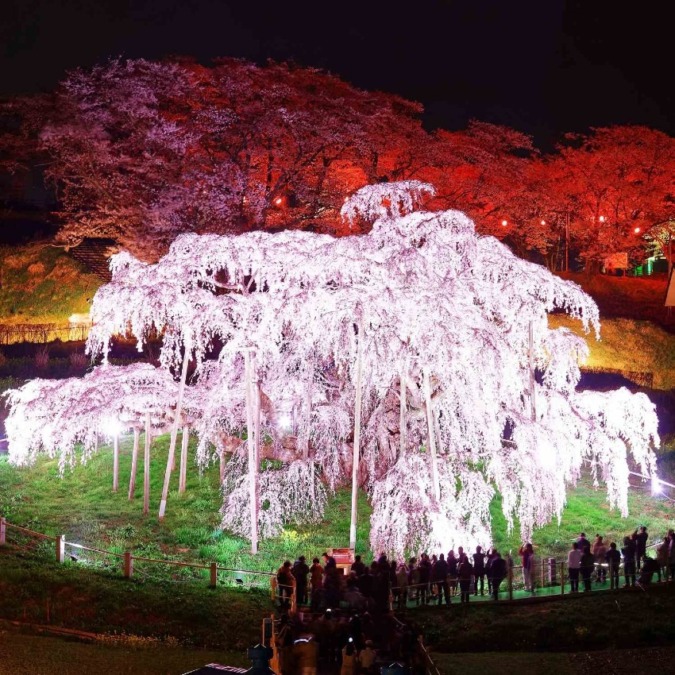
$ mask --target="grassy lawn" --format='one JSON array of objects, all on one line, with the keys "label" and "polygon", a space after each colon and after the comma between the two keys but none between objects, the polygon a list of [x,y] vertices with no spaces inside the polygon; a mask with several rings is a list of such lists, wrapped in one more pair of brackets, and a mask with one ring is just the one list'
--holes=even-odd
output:
[{"label": "grassy lawn", "polygon": [[212,662],[242,667],[251,666],[243,653],[189,649],[175,645],[171,646],[155,644],[148,640],[145,644],[138,639],[117,645],[98,642],[86,643],[46,636],[27,635],[9,631],[0,630],[0,675],[33,675],[37,673],[59,673],[63,675],[80,675],[84,673],[105,673],[109,675],[128,675],[134,673],[149,675],[174,675],[190,671]]},{"label": "grassy lawn", "polygon": [[67,323],[69,316],[74,313],[88,313],[90,300],[102,282],[96,275],[86,273],[81,265],[57,248],[46,245],[34,245],[22,247],[0,247],[0,268],[3,272],[0,287],[0,315],[2,323]]},{"label": "grassy lawn", "polygon": [[[280,537],[261,541],[258,556],[251,556],[247,540],[227,534],[219,528],[221,500],[218,468],[215,464],[200,472],[194,464],[189,468],[187,491],[183,496],[177,493],[177,475],[173,476],[165,520],[160,523],[157,517],[168,448],[168,435],[155,440],[152,448],[150,516],[142,515],[142,470],[140,466],[135,500],[127,500],[127,488],[130,471],[132,439],[127,435],[120,444],[120,492],[112,493],[112,458],[110,446],[103,446],[86,465],[78,464],[61,479],[56,461],[44,457],[31,468],[19,469],[9,465],[5,457],[0,458],[0,511],[9,521],[49,535],[65,534],[67,541],[121,553],[129,549],[138,555],[204,562],[216,561],[227,567],[273,572],[285,558],[293,560],[297,555],[318,556],[328,547],[349,545],[350,493],[348,489],[340,491],[330,500],[322,526],[288,527]],[[654,542],[673,525],[671,503],[664,498],[652,498],[648,485],[634,478],[629,496],[630,517],[623,519],[617,511],[609,509],[603,488],[594,489],[589,479],[584,479],[577,488],[569,491],[567,507],[560,524],[553,522],[535,532],[533,540],[541,556],[563,556],[581,530],[592,536],[597,532],[617,541],[640,525],[646,525]],[[492,505],[494,543],[500,550],[517,552],[521,542],[517,531],[508,533],[498,497]],[[370,507],[364,493],[360,495],[357,552],[369,558],[368,544]]]},{"label": "grassy lawn", "polygon": [[585,334],[580,323],[565,315],[551,315],[548,320],[551,328],[566,327],[586,339],[590,352],[589,359],[585,365],[591,368],[603,368],[615,370],[653,373],[653,385],[655,389],[671,390],[675,388],[675,334],[667,332],[651,322],[617,318],[609,319],[601,319],[601,340],[596,340],[593,333]]},{"label": "grassy lawn", "polygon": [[[165,556],[174,559],[217,562],[228,567],[273,572],[285,558],[295,559],[296,555],[319,556],[328,547],[348,546],[351,495],[348,490],[341,491],[331,500],[322,526],[288,527],[280,537],[261,541],[258,556],[251,556],[249,541],[225,533],[219,528],[222,499],[219,488],[219,468],[214,464],[202,471],[189,464],[187,490],[183,496],[177,493],[178,475],[173,475],[165,520],[160,523],[157,518],[167,456],[169,439],[168,435],[155,440],[152,447],[150,516],[142,516],[142,469],[140,465],[135,500],[128,500],[127,492],[131,463],[132,437],[128,436],[120,442],[120,492],[112,493],[112,457],[110,447],[105,446],[84,465],[78,464],[61,479],[56,460],[44,458],[31,468],[20,469],[10,466],[5,457],[0,457],[0,513],[10,521],[50,535],[65,534],[68,541],[121,553],[128,549],[146,557]],[[365,495],[361,494],[359,503],[358,552],[367,554],[370,507]]]}]

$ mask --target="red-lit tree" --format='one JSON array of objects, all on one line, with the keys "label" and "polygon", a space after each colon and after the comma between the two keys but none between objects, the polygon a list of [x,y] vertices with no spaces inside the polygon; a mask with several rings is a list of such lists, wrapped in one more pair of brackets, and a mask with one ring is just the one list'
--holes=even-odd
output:
[{"label": "red-lit tree", "polygon": [[264,67],[233,59],[223,59],[210,68],[184,61],[157,63],[143,60],[113,61],[86,72],[71,72],[56,94],[54,107],[40,134],[41,147],[51,158],[47,174],[57,187],[62,204],[60,241],[74,246],[84,237],[110,237],[146,259],[155,259],[180,232],[239,232],[247,229],[296,228],[330,232],[341,229],[338,213],[345,194],[368,182],[395,174],[406,156],[426,138],[418,118],[421,107],[392,95],[361,91],[330,75],[316,70],[271,63]]},{"label": "red-lit tree", "polygon": [[550,161],[551,182],[557,183],[557,189],[550,191],[548,202],[551,213],[565,213],[569,219],[569,234],[579,255],[589,270],[598,269],[603,259],[612,253],[627,252],[638,260],[643,256],[644,236],[652,227],[672,218],[675,168],[675,139],[661,132],[637,125],[594,129],[588,136],[569,136],[566,144],[558,149],[558,155]]}]

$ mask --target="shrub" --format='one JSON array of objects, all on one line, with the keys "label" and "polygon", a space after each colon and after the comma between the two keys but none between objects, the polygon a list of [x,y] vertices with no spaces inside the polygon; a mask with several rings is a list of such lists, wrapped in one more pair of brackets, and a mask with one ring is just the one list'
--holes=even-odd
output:
[{"label": "shrub", "polygon": [[45,345],[38,350],[35,354],[34,358],[36,367],[40,369],[47,369],[49,362],[49,348]]},{"label": "shrub", "polygon": [[87,357],[84,353],[78,352],[74,352],[69,355],[69,361],[71,370],[80,371],[85,370],[87,366],[89,361]]}]

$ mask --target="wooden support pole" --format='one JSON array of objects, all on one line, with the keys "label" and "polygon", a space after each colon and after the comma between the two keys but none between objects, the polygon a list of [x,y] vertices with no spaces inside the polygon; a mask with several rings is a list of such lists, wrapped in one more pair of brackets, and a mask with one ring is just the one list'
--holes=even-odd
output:
[{"label": "wooden support pole", "polygon": [[175,413],[172,426],[170,444],[161,499],[160,503],[159,516],[160,521],[164,518],[170,483],[171,474],[175,466],[175,451],[183,399],[191,350],[191,342],[186,338],[184,345],[184,351],[182,368]]},{"label": "wooden support pole", "polygon": [[128,499],[133,501],[135,494],[135,490],[139,447],[140,431],[138,428],[134,428],[134,437],[132,453],[131,473],[129,483]]},{"label": "wooden support pole", "polygon": [[256,381],[253,389],[254,397],[254,408],[255,414],[254,433],[256,456],[256,475],[260,465],[262,449],[261,432],[261,386],[259,381]]},{"label": "wooden support pole", "polygon": [[217,588],[217,562],[210,562],[210,588]]},{"label": "wooden support pole", "polygon": [[248,457],[249,489],[251,532],[251,553],[256,555],[258,547],[258,525],[257,490],[257,473],[258,471],[257,460],[258,455],[256,447],[256,442],[254,426],[254,408],[252,378],[253,380],[253,365],[250,350],[246,350],[244,354],[245,358],[245,373],[246,385],[245,389],[246,401],[247,427]]},{"label": "wooden support pole", "polygon": [[427,420],[430,459],[432,482],[436,501],[440,501],[440,484],[438,475],[438,471],[436,449],[431,394],[430,381],[428,369],[425,368],[423,375],[424,380],[423,387],[424,385],[425,404]]},{"label": "wooden support pole", "polygon": [[535,374],[534,351],[534,346],[533,325],[531,320],[529,324],[528,347],[529,375],[530,383],[531,418],[534,423],[537,417],[536,414],[536,389]]},{"label": "wooden support pole", "polygon": [[400,375],[400,410],[399,433],[400,439],[399,456],[403,457],[407,448],[407,373],[407,369],[403,369]]},{"label": "wooden support pole", "polygon": [[113,441],[113,492],[118,492],[119,484],[119,435],[115,434]]},{"label": "wooden support pole", "polygon": [[189,432],[189,426],[184,426],[182,430],[182,440],[180,460],[179,485],[179,493],[181,494],[185,493],[186,489],[187,464],[188,456]]},{"label": "wooden support pole", "polygon": [[358,338],[356,367],[355,400],[354,437],[353,442],[351,512],[350,527],[350,548],[355,550],[356,542],[357,516],[358,482],[358,476],[360,457],[360,439],[362,407],[362,373],[363,347],[365,339],[362,324],[360,322],[358,330]]},{"label": "wooden support pole", "polygon": [[149,514],[150,488],[150,455],[151,433],[151,428],[150,413],[146,413],[145,434],[144,459],[144,491],[143,514],[145,515]]},{"label": "wooden support pole", "polygon": [[303,435],[303,439],[302,454],[305,461],[309,458],[309,444],[311,423],[312,403],[313,390],[312,392],[313,379],[311,379],[307,384],[305,392],[306,405],[305,416],[305,427]]},{"label": "wooden support pole", "polygon": [[2,546],[6,544],[6,518],[1,516],[0,521],[0,546]]},{"label": "wooden support pole", "polygon": [[126,551],[124,554],[124,578],[132,578],[133,574],[133,557],[130,551]]},{"label": "wooden support pole", "polygon": [[55,543],[56,563],[63,563],[65,559],[65,535],[59,535],[55,537]]}]

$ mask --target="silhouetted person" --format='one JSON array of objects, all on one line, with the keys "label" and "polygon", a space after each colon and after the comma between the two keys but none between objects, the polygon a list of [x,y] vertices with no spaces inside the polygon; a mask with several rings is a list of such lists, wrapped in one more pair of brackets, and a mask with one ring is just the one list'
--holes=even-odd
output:
[{"label": "silhouetted person", "polygon": [[503,559],[498,551],[493,550],[493,558],[490,566],[491,584],[492,597],[496,600],[498,600],[499,589],[502,582],[507,575],[507,567],[506,560]]},{"label": "silhouetted person", "polygon": [[624,562],[624,574],[625,582],[624,587],[635,586],[636,563],[635,560],[635,549],[634,544],[630,537],[624,537],[623,541],[624,545],[621,551]]},{"label": "silhouetted person", "polygon": [[443,553],[441,553],[436,563],[434,570],[434,574],[438,597],[438,604],[439,606],[443,604],[443,597],[444,595],[446,605],[450,605],[450,599],[448,583],[448,565]]},{"label": "silhouetted person", "polygon": [[636,549],[636,570],[640,572],[641,563],[646,555],[646,547],[648,539],[648,534],[645,526],[641,526],[638,531],[634,534],[634,538]]},{"label": "silhouetted person", "polygon": [[293,566],[292,573],[296,583],[296,601],[298,605],[307,603],[307,579],[310,569],[306,563],[304,556],[300,556]]},{"label": "silhouetted person", "polygon": [[478,588],[480,584],[480,595],[484,595],[485,560],[485,555],[482,550],[482,546],[477,546],[476,551],[473,555],[473,570],[475,582],[474,589],[474,596],[478,595]]},{"label": "silhouetted person", "polygon": [[606,558],[610,580],[610,588],[614,590],[619,588],[619,571],[621,560],[621,553],[617,548],[615,542],[611,542],[609,549],[606,554]]}]

